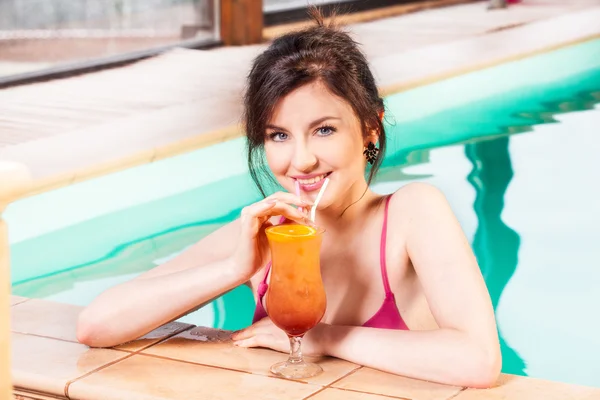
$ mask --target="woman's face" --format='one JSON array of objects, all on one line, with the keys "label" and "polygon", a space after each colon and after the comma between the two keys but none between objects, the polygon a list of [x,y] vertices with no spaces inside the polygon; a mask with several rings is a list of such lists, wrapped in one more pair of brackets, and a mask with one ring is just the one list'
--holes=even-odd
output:
[{"label": "woman's face", "polygon": [[348,103],[329,92],[321,82],[315,82],[303,86],[291,92],[277,104],[271,119],[267,125],[265,141],[266,158],[271,171],[282,186],[288,191],[294,193],[297,180],[301,190],[301,196],[314,201],[327,176],[330,181],[318,208],[325,208],[333,204],[343,203],[345,199],[352,199],[352,189],[364,190],[366,184],[364,176],[366,161],[363,155],[364,148],[373,138],[363,138],[360,122]]}]

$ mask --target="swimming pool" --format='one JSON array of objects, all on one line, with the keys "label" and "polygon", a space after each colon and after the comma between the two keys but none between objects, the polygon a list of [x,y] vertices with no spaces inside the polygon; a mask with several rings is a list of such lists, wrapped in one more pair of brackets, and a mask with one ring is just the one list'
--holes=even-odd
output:
[{"label": "swimming pool", "polygon": [[[600,301],[600,293],[593,293],[600,281],[600,271],[596,266],[600,254],[594,241],[600,221],[597,179],[594,172],[599,170],[600,139],[596,136],[600,123],[600,39],[411,90],[387,97],[389,147],[383,167],[372,189],[386,194],[414,180],[430,182],[443,189],[474,248],[495,306],[501,337],[505,371],[572,383],[600,386],[600,336],[600,320],[592,318]],[[242,207],[260,198],[247,173],[242,139],[232,141],[20,200],[10,205],[4,215],[10,227],[13,294],[84,305],[105,289],[167,260],[216,228],[236,217]],[[254,306],[251,293],[242,286],[182,320],[235,330],[250,323]]]}]

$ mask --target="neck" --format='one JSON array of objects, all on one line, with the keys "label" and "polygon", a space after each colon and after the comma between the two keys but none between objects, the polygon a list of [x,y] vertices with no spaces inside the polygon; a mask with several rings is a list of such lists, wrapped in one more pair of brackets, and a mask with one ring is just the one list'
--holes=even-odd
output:
[{"label": "neck", "polygon": [[342,231],[347,229],[358,221],[365,221],[365,216],[369,215],[380,196],[372,192],[369,188],[366,182],[363,181],[352,186],[344,196],[342,201],[331,205],[324,209],[317,211],[316,216],[317,224],[324,227],[327,231]]}]

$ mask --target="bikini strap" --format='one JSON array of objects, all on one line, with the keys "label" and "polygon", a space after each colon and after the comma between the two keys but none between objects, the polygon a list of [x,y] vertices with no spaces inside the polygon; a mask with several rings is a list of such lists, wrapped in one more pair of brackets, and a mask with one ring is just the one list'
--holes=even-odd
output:
[{"label": "bikini strap", "polygon": [[384,214],[380,244],[380,264],[382,277],[386,298],[393,296],[389,283],[387,271],[386,256],[387,230],[388,213],[389,205],[392,195],[389,195],[386,199]]},{"label": "bikini strap", "polygon": [[268,277],[271,265],[270,261],[266,266],[263,280],[259,283],[259,285],[257,289],[257,293],[261,299],[266,293],[268,289],[267,279]]}]

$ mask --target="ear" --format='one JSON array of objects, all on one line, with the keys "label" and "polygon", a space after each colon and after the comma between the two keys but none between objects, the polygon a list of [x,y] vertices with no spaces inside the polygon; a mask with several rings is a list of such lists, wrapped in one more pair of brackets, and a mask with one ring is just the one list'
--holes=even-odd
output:
[{"label": "ear", "polygon": [[376,130],[371,130],[370,134],[367,135],[364,139],[364,147],[366,147],[370,144],[368,143],[374,143],[372,144],[377,145],[379,137],[378,131]]},{"label": "ear", "polygon": [[[378,131],[374,129],[364,138],[364,147],[367,147],[369,143],[374,143],[372,144],[377,145],[379,137],[379,133]],[[385,115],[385,114],[384,110],[380,111],[378,115],[381,121],[383,122],[383,119]]]}]

